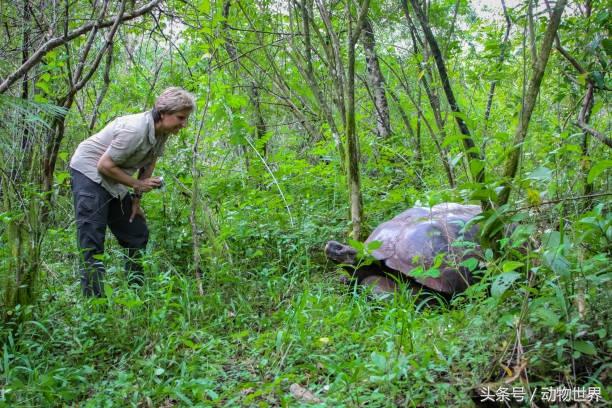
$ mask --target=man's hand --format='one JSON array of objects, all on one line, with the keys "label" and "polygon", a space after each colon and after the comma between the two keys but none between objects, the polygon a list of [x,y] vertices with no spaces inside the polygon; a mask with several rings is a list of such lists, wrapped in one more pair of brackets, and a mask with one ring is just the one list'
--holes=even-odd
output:
[{"label": "man's hand", "polygon": [[108,153],[104,153],[98,162],[97,167],[99,173],[113,180],[126,186],[131,187],[138,193],[143,193],[162,186],[158,177],[151,177],[155,164],[154,160],[137,179],[129,175],[116,164],[110,157]]},{"label": "man's hand", "polygon": [[129,223],[133,223],[132,222],[136,216],[141,216],[145,220],[145,216],[143,211],[140,205],[140,200],[135,198],[132,202],[132,210],[131,215],[129,219]]},{"label": "man's hand", "polygon": [[134,186],[134,190],[139,193],[143,193],[151,191],[153,189],[161,187],[161,182],[159,178],[157,177],[153,177],[151,178],[146,178],[141,180],[137,180],[137,181]]}]

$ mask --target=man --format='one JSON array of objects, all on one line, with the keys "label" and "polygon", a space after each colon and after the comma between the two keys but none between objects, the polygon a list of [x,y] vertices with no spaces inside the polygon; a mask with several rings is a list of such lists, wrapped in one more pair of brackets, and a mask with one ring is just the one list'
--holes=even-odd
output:
[{"label": "man", "polygon": [[117,118],[98,133],[81,142],[70,161],[72,187],[76,217],[78,244],[84,259],[81,282],[84,295],[101,297],[103,292],[103,277],[105,270],[100,258],[104,251],[105,232],[107,225],[118,240],[120,245],[128,250],[127,272],[129,284],[142,285],[144,280],[142,266],[138,260],[148,241],[148,229],[140,204],[142,194],[161,186],[161,179],[152,176],[157,159],[163,152],[168,135],[177,133],[186,125],[191,112],[195,109],[194,96],[182,89],[172,86],[161,93],[156,101],[153,110]]}]

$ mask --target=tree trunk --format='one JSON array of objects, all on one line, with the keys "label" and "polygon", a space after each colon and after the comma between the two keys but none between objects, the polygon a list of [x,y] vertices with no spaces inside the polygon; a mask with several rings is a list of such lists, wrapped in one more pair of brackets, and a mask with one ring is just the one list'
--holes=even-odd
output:
[{"label": "tree trunk", "polygon": [[[589,145],[589,133],[585,131],[582,137],[581,147],[583,159],[581,164],[584,175],[584,190],[583,192],[584,196],[591,196],[594,190],[593,183],[588,183],[588,173],[591,166],[588,157]],[[582,108],[578,120],[586,124],[589,122],[590,117],[594,103],[594,90],[593,84],[589,82],[586,95],[585,95]],[[593,203],[592,198],[587,198],[585,201],[585,211],[591,210]]]},{"label": "tree trunk", "polygon": [[[249,102],[253,110],[253,117],[252,121],[256,130],[257,139],[263,138],[267,130],[267,128],[264,117],[262,113],[257,85],[252,79],[247,87]],[[224,18],[223,28],[225,39],[225,48],[235,67],[236,75],[239,71],[241,66],[241,62],[238,56],[237,50],[230,35],[227,21],[228,21],[231,4],[231,0],[225,0],[222,14]],[[267,157],[267,143],[262,146],[262,156]],[[245,147],[244,151],[245,157],[247,154],[247,150]]]},{"label": "tree trunk", "polygon": [[541,48],[538,54],[538,58],[535,64],[526,94],[525,101],[521,112],[519,124],[515,132],[510,153],[505,166],[503,177],[504,177],[502,190],[499,195],[496,203],[501,206],[507,204],[509,199],[511,188],[511,184],[517,173],[519,165],[519,160],[522,150],[522,146],[525,140],[531,116],[535,107],[540,87],[552,46],[567,0],[559,0],[556,5],[545,33]]},{"label": "tree trunk", "polygon": [[[409,0],[416,14],[424,33],[426,40],[430,47],[442,82],[442,86],[451,109],[454,115],[457,124],[463,137],[463,144],[466,155],[470,164],[470,173],[474,181],[478,183],[483,183],[485,174],[483,162],[479,150],[475,145],[464,117],[455,98],[448,76],[444,60],[437,42],[424,13],[418,4],[416,0]],[[488,208],[490,204],[484,200],[482,203],[483,209]]]},{"label": "tree trunk", "polygon": [[359,156],[357,138],[355,130],[355,112],[354,89],[354,69],[355,63],[354,44],[349,44],[348,55],[347,108],[346,130],[347,148],[347,170],[351,219],[352,227],[352,238],[360,241],[362,233],[362,217],[363,213],[359,165]]},{"label": "tree trunk", "polygon": [[[505,58],[511,26],[511,20],[508,13],[504,0],[501,0],[502,7],[506,23],[506,27],[502,41],[500,54],[496,63],[501,66]],[[485,129],[486,129],[491,111],[492,103],[496,87],[498,80],[496,79],[491,82],[487,100],[485,115],[484,114]],[[486,154],[483,148],[483,156]]]},{"label": "tree trunk", "polygon": [[347,167],[347,178],[349,190],[349,195],[352,230],[352,237],[356,240],[361,240],[363,232],[362,227],[363,208],[362,199],[359,165],[359,156],[358,139],[355,128],[355,45],[360,35],[369,5],[369,0],[364,0],[355,27],[354,32],[350,6],[351,5],[347,5],[347,13],[349,30],[348,35],[348,48],[347,93],[345,100],[347,104],[346,111]]},{"label": "tree trunk", "polygon": [[[344,145],[340,137],[340,132],[333,115],[332,108],[327,102],[315,75],[312,60],[312,44],[310,31],[311,27],[311,16],[312,2],[304,0],[299,5],[302,18],[302,26],[304,43],[305,61],[305,66],[297,51],[298,47],[294,46],[292,52],[288,53],[313,93],[329,127],[339,155],[341,171],[345,171],[345,150]],[[328,65],[333,64],[333,61],[328,61]],[[311,144],[317,140],[310,140]]]},{"label": "tree trunk", "polygon": [[[21,148],[22,154],[18,157],[14,157],[14,164],[11,170],[11,179],[16,181],[23,179],[25,169],[28,168],[31,160],[32,143],[30,132],[30,125],[23,119],[23,132],[21,136]],[[29,25],[31,17],[30,6],[29,0],[25,0],[23,8],[23,22],[22,45],[22,65],[29,59],[30,47],[30,29]],[[29,76],[27,71],[23,77],[22,81],[21,98],[25,101],[29,100],[30,95],[29,86]]]},{"label": "tree trunk", "polygon": [[[456,179],[453,168],[450,162],[448,149],[441,144],[439,139],[446,140],[445,124],[441,114],[441,109],[439,99],[431,88],[427,79],[428,67],[422,65],[417,62],[417,68],[424,71],[422,76],[421,74],[420,82],[426,93],[440,137],[437,136],[431,127],[428,122],[424,121],[423,112],[420,106],[420,89],[419,92],[419,100],[418,105],[411,96],[411,100],[417,109],[419,120],[423,120],[428,128],[428,130],[439,154],[442,163],[444,167],[450,187],[454,188],[456,184],[455,179]],[[425,45],[416,33],[416,28],[410,16],[406,1],[402,0],[402,9],[409,25],[411,37],[415,55],[422,49],[425,53]],[[407,93],[410,97],[410,94],[407,88],[407,83],[396,75],[406,90]]]},{"label": "tree trunk", "polygon": [[391,131],[388,102],[386,97],[384,85],[385,81],[381,71],[377,54],[375,48],[375,39],[372,25],[369,19],[365,17],[362,30],[362,41],[364,49],[369,81],[373,96],[376,115],[376,124],[377,134],[380,138],[384,139],[390,136]]}]

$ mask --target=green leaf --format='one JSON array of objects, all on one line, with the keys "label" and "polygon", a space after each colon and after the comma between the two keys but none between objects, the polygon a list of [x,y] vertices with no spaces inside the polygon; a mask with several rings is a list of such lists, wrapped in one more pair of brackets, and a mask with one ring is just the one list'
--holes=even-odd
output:
[{"label": "green leaf", "polygon": [[446,147],[458,141],[462,141],[464,138],[464,136],[460,134],[458,135],[450,135],[445,138],[442,144],[442,147]]},{"label": "green leaf", "polygon": [[47,94],[50,94],[51,92],[49,86],[47,82],[37,82],[35,85],[36,87],[41,89],[42,90]]},{"label": "green leaf", "polygon": [[605,51],[608,56],[611,57],[612,55],[612,40],[608,38],[601,40],[601,44]]},{"label": "green leaf", "polygon": [[492,284],[491,288],[491,292],[492,296],[498,298],[502,296],[505,292],[512,284],[515,281],[520,278],[520,274],[516,272],[507,272],[500,275],[496,278]]},{"label": "green leaf", "polygon": [[589,355],[596,355],[597,351],[595,347],[591,341],[576,341],[573,346],[574,350],[578,351],[581,353]]},{"label": "green leaf", "polygon": [[381,371],[386,371],[387,361],[385,356],[379,353],[375,352],[374,351],[371,355],[371,357],[372,361],[377,368]]},{"label": "green leaf", "polygon": [[611,167],[612,167],[612,160],[601,160],[596,163],[590,170],[587,177],[587,181],[588,183],[592,183],[594,179],[604,172],[606,170]]},{"label": "green leaf", "polygon": [[535,313],[541,322],[543,322],[546,326],[550,327],[554,327],[558,324],[560,319],[559,315],[550,309],[545,307],[540,307],[542,308],[537,309]]},{"label": "green leaf", "polygon": [[490,210],[484,213],[485,220],[482,226],[480,234],[482,238],[486,240],[495,236],[505,225],[502,218],[502,213],[501,208],[496,210]]},{"label": "green leaf", "polygon": [[552,174],[552,170],[548,169],[547,167],[541,166],[540,166],[528,174],[527,178],[540,181],[547,181],[551,179]]},{"label": "green leaf", "polygon": [[441,271],[437,268],[434,267],[430,268],[424,272],[423,277],[439,278],[441,275]]},{"label": "green leaf", "polygon": [[199,11],[206,15],[210,14],[210,1],[208,0],[201,0],[199,3],[198,7]]},{"label": "green leaf", "polygon": [[474,271],[478,265],[478,259],[474,258],[468,258],[460,263],[460,265],[465,267],[470,271]]},{"label": "green leaf", "polygon": [[502,269],[504,273],[512,271],[522,266],[524,266],[524,263],[516,261],[506,261],[508,262],[504,262],[502,266]]},{"label": "green leaf", "polygon": [[42,95],[40,94],[35,94],[34,97],[34,102],[42,104],[48,103],[50,101]]},{"label": "green leaf", "polygon": [[543,234],[542,242],[545,248],[550,249],[556,249],[561,243],[561,234],[557,231],[550,231]]},{"label": "green leaf", "polygon": [[165,371],[163,368],[159,367],[154,371],[156,372],[154,372],[156,376],[158,376],[162,375]]},{"label": "green leaf", "polygon": [[480,160],[470,160],[470,170],[472,175],[475,176],[484,168],[484,162]]},{"label": "green leaf", "polygon": [[359,253],[363,254],[365,249],[365,247],[364,243],[361,242],[353,239],[348,239],[348,244],[352,247]]},{"label": "green leaf", "polygon": [[543,258],[545,264],[549,267],[558,275],[562,277],[569,277],[570,262],[557,250],[552,249],[544,252]]},{"label": "green leaf", "polygon": [[382,242],[380,241],[375,240],[368,243],[366,243],[366,245],[367,251],[371,253],[373,251],[378,249],[382,246]]},{"label": "green leaf", "polygon": [[70,174],[66,171],[61,171],[57,173],[56,178],[58,184],[62,184],[65,180],[69,178]]}]

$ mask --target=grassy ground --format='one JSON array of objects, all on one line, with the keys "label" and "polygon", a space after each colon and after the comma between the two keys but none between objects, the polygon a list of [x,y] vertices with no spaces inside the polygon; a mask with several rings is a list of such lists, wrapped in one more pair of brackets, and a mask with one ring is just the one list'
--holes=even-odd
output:
[{"label": "grassy ground", "polygon": [[207,280],[205,297],[198,297],[192,278],[168,271],[151,276],[145,289],[135,290],[123,286],[118,272],[108,281],[114,288],[107,299],[87,301],[73,295],[79,289],[74,284],[42,302],[39,320],[21,326],[18,342],[9,341],[5,347],[4,364],[6,406],[32,406],[66,405],[92,406],[294,406],[300,403],[289,390],[294,383],[312,391],[322,406],[421,406],[442,405],[465,406],[471,403],[471,388],[487,375],[494,354],[503,342],[504,332],[490,333],[495,317],[480,315],[476,306],[466,305],[421,308],[408,294],[377,301],[360,290],[339,285],[329,272],[300,270],[301,265],[295,265],[295,271],[264,269],[247,274],[229,272],[220,280]]},{"label": "grassy ground", "polygon": [[[598,387],[604,399],[609,400],[610,350],[610,270],[605,245],[612,218],[601,211],[580,215],[562,241],[554,232],[535,254],[523,254],[519,261],[490,260],[486,279],[449,303],[423,300],[403,293],[377,300],[366,291],[339,283],[339,272],[324,260],[321,248],[327,239],[342,237],[346,228],[344,210],[339,197],[323,181],[307,188],[298,182],[301,174],[284,175],[292,191],[286,194],[296,223],[291,224],[276,191],[241,190],[240,183],[225,180],[219,193],[219,242],[227,242],[233,255],[212,259],[208,243],[203,243],[204,296],[199,296],[191,266],[191,238],[187,203],[177,192],[151,195],[146,204],[148,221],[153,233],[145,261],[147,282],[143,289],[126,288],[117,243],[109,239],[107,251],[107,297],[90,301],[79,296],[78,271],[73,225],[59,222],[45,240],[43,291],[39,302],[30,310],[21,310],[25,322],[0,328],[3,341],[0,362],[0,407],[78,406],[82,407],[267,406],[390,407],[468,407],[480,403],[475,387],[484,383],[524,387],[532,392],[550,386]],[[406,206],[405,196],[376,201],[381,206],[370,211],[370,228]],[[71,207],[67,198],[57,208],[58,219],[71,220]],[[526,219],[522,235],[528,237],[543,229]],[[219,178],[212,178],[207,190],[214,196]],[[499,275],[515,278],[512,285],[501,285]],[[531,273],[517,273],[521,265]]]}]

